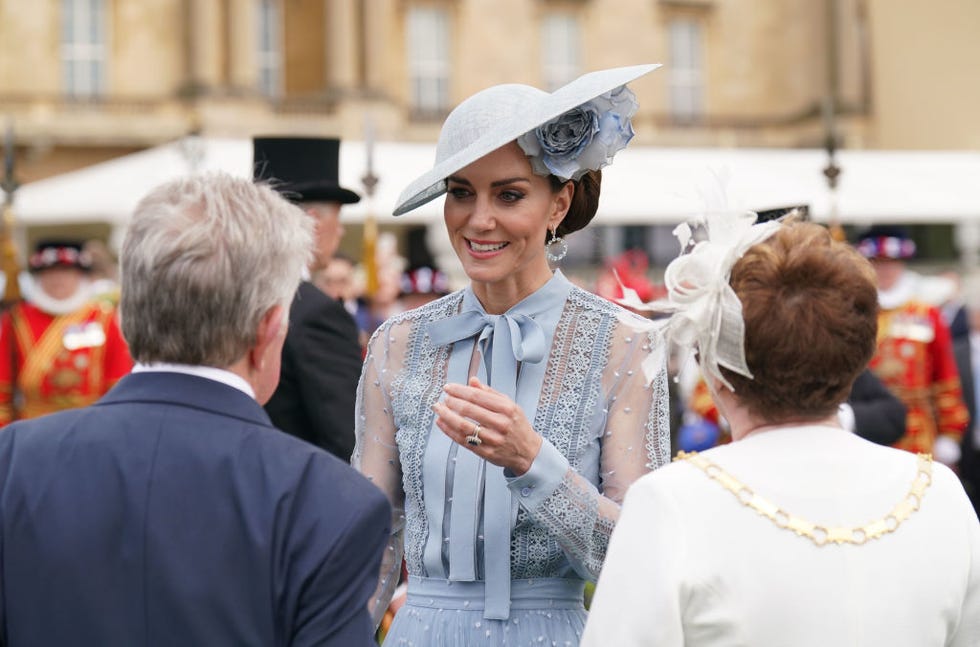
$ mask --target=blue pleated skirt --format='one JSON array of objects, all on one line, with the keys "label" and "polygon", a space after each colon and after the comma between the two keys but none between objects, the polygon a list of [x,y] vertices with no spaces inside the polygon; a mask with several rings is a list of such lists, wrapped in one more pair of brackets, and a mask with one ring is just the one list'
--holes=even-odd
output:
[{"label": "blue pleated skirt", "polygon": [[451,582],[447,580],[428,578],[409,578],[407,602],[396,615],[383,647],[468,647],[472,646],[541,647],[575,647],[579,645],[586,618],[583,600],[584,582],[578,580],[550,578],[511,581],[511,611],[507,620],[483,618],[484,582]]}]

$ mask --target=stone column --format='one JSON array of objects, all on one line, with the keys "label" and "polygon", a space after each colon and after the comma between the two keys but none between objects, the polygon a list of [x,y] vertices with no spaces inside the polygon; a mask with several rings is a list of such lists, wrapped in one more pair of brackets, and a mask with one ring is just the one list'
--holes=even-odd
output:
[{"label": "stone column", "polygon": [[359,85],[357,59],[359,35],[358,31],[356,2],[361,0],[333,0],[328,3],[325,46],[327,61],[327,79],[330,89],[341,94],[346,94]]}]

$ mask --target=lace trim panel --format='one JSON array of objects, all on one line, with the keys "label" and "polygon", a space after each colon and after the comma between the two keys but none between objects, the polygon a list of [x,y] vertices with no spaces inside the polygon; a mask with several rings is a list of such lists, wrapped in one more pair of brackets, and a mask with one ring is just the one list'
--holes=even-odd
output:
[{"label": "lace trim panel", "polygon": [[583,567],[590,578],[597,579],[603,563],[614,524],[613,520],[602,518],[599,514],[599,505],[594,491],[584,486],[579,477],[569,471],[558,488],[552,494],[535,514],[536,520],[547,528],[563,528],[558,541],[567,554],[575,557],[577,562]]},{"label": "lace trim panel", "polygon": [[[648,461],[647,466],[651,471],[665,465],[671,461],[670,438],[669,433],[662,433],[670,428],[669,395],[669,388],[666,362],[661,365],[660,372],[646,388],[655,390],[651,401],[651,405],[646,423],[645,446]],[[641,348],[641,352],[648,353],[660,349],[665,351],[665,341],[661,335],[652,331],[647,331],[645,342]]]},{"label": "lace trim panel", "polygon": [[447,378],[449,347],[434,347],[427,341],[424,324],[456,313],[462,300],[462,292],[445,297],[420,308],[402,314],[393,319],[392,326],[407,322],[410,328],[406,341],[407,354],[401,370],[391,381],[392,405],[395,423],[398,429],[396,435],[403,472],[403,485],[406,496],[405,511],[406,521],[405,560],[410,573],[424,576],[423,553],[429,531],[423,493],[422,467],[429,431],[432,427],[434,415],[432,405],[440,398],[441,388]]},{"label": "lace trim panel", "polygon": [[[537,410],[533,424],[568,460],[573,469],[579,469],[586,448],[594,436],[589,426],[601,394],[601,375],[607,364],[614,320],[608,302],[576,288],[572,290],[556,329]],[[596,524],[598,505],[593,501],[593,510],[589,518],[578,519],[570,525],[565,524],[567,511],[553,510],[551,514],[530,514],[523,508],[519,509],[511,546],[513,577],[528,578],[553,575],[567,556],[577,560],[587,558],[588,550],[581,551],[576,544],[589,542],[566,542],[564,552],[558,538],[581,533],[584,527],[592,527]],[[564,506],[564,500],[555,493],[544,504]],[[594,491],[582,493],[590,501],[599,494]]]}]

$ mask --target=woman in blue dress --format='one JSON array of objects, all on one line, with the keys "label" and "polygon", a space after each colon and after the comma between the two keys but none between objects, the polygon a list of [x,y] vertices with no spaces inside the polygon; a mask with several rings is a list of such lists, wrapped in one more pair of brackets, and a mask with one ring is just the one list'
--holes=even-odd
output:
[{"label": "woman in blue dress", "polygon": [[405,558],[409,574],[407,599],[390,628],[385,645],[449,646],[492,645],[578,645],[585,619],[583,586],[597,577],[628,485],[669,460],[668,395],[662,336],[646,320],[577,287],[548,265],[565,254],[564,236],[587,225],[597,210],[602,168],[633,136],[630,120],[638,105],[626,84],[657,67],[650,65],[607,70],[586,75],[550,94],[524,85],[498,85],[474,95],[452,111],[441,130],[435,167],[403,191],[395,216],[445,194],[444,218],[449,238],[471,283],[467,288],[386,321],[371,338],[358,393],[354,464],[387,494],[394,508],[393,531],[372,609],[376,622],[384,615]]}]

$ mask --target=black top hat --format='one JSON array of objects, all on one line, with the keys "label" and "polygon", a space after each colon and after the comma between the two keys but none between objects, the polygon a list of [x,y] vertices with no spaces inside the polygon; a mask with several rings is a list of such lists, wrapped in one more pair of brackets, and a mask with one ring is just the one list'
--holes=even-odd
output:
[{"label": "black top hat", "polygon": [[36,251],[29,258],[28,264],[30,272],[37,272],[55,267],[72,267],[86,272],[91,270],[92,263],[90,255],[84,251],[81,243],[75,241],[45,240],[36,244]]},{"label": "black top hat", "polygon": [[338,175],[340,140],[335,138],[265,137],[254,137],[253,142],[253,179],[270,181],[275,189],[294,202],[326,201],[347,204],[356,203],[361,199],[358,194],[339,185]]},{"label": "black top hat", "polygon": [[779,207],[756,211],[757,217],[756,223],[762,223],[780,219],[794,212],[801,221],[809,221],[809,205],[795,205],[790,206]]}]

